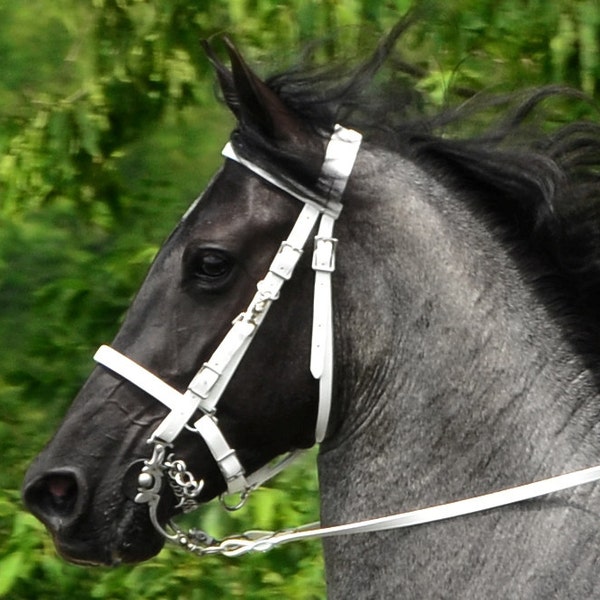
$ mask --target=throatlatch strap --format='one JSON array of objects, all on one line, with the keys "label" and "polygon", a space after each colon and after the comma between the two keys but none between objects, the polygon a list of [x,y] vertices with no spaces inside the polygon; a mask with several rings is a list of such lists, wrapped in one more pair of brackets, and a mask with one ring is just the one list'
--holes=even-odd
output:
[{"label": "throatlatch strap", "polygon": [[315,278],[313,304],[313,320],[310,371],[314,378],[319,380],[319,398],[318,411],[315,430],[315,443],[321,443],[325,437],[327,429],[331,407],[333,379],[333,312],[331,282],[331,274],[335,269],[335,248],[337,240],[332,237],[333,232],[334,220],[327,215],[323,215],[315,242],[312,267],[315,272]]},{"label": "throatlatch strap", "polygon": [[[335,269],[335,253],[337,241],[333,236],[335,218],[325,212],[321,218],[320,227],[315,239],[312,267],[315,272],[315,282],[313,304],[313,321],[310,370],[313,376],[319,380],[319,401],[315,432],[315,441],[320,444],[325,438],[330,417],[333,387],[333,303],[331,285],[331,277]],[[324,189],[328,200],[340,203],[361,145],[362,137],[358,132],[336,125],[327,148],[318,185],[318,189]]]}]

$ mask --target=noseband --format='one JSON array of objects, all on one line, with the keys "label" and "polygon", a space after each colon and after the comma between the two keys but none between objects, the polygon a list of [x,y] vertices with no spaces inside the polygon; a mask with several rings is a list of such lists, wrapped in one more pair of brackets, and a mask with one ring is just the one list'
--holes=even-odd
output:
[{"label": "noseband", "polygon": [[[209,360],[202,366],[184,393],[180,393],[144,368],[110,347],[102,345],[94,357],[97,362],[135,385],[155,398],[170,410],[148,440],[153,446],[152,457],[146,460],[139,476],[136,503],[148,504],[150,518],[155,528],[167,539],[198,555],[218,554],[236,556],[252,551],[264,551],[291,541],[387,530],[415,526],[501,507],[600,480],[600,465],[590,468],[485,495],[404,513],[342,525],[320,528],[317,522],[301,528],[276,532],[251,531],[219,541],[202,531],[192,530],[186,534],[173,523],[160,525],[157,513],[165,478],[178,501],[176,508],[188,512],[196,508],[204,482],[197,480],[184,463],[168,450],[184,428],[198,434],[204,439],[226,482],[228,494],[240,493],[240,501],[232,506],[222,502],[229,511],[240,508],[253,490],[288,466],[302,452],[293,450],[274,465],[267,465],[247,475],[234,449],[230,447],[218,424],[217,410],[220,398],[285,281],[289,280],[315,225],[319,224],[317,234],[314,238],[313,267],[315,274],[313,320],[310,368],[313,377],[319,380],[319,402],[314,441],[320,443],[326,436],[332,397],[333,349],[331,275],[335,268],[335,251],[334,224],[341,211],[341,199],[363,138],[355,131],[336,125],[329,141],[317,188],[318,194],[306,193],[237,154],[230,142],[223,150],[224,156],[238,162],[267,181],[305,204],[289,236],[281,245],[264,279],[257,284],[257,292],[246,310],[234,320],[232,327]],[[189,424],[198,409],[204,416]]]}]

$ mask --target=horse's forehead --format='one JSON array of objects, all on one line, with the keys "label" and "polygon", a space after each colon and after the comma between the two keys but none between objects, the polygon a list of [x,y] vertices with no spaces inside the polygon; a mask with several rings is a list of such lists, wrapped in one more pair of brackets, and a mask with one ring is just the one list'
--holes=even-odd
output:
[{"label": "horse's forehead", "polygon": [[258,229],[263,225],[267,227],[288,222],[294,215],[297,202],[290,199],[240,165],[227,161],[210,182],[203,194],[193,203],[183,216],[181,224],[190,233],[208,233],[212,230],[223,230],[233,232],[231,233]]}]

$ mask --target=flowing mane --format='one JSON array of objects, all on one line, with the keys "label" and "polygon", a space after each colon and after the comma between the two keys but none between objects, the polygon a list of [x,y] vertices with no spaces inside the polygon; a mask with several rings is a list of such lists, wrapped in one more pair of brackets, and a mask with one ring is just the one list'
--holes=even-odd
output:
[{"label": "flowing mane", "polygon": [[[559,319],[570,321],[574,341],[584,354],[599,354],[600,350],[597,340],[600,333],[600,205],[600,125],[584,120],[561,125],[545,114],[545,105],[554,101],[578,103],[588,110],[597,110],[592,101],[572,88],[549,86],[501,96],[478,94],[454,107],[440,110],[429,106],[413,83],[418,70],[393,55],[395,44],[410,24],[408,19],[399,23],[368,60],[350,71],[336,66],[323,69],[292,69],[268,78],[267,83],[283,100],[318,132],[326,136],[336,121],[361,131],[365,139],[398,152],[459,190],[469,190],[506,238],[515,245],[515,256],[526,272],[531,261],[535,261],[535,283],[543,290],[542,299]],[[291,178],[309,188],[315,184],[316,172],[301,172],[300,166],[307,167],[301,156],[286,155],[251,130],[241,127],[235,135],[256,161],[288,166]]]}]

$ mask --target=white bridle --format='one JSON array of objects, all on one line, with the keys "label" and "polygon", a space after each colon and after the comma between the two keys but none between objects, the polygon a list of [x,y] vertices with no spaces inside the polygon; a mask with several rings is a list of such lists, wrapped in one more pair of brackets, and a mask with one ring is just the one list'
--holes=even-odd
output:
[{"label": "white bridle", "polygon": [[[319,382],[319,399],[315,433],[316,444],[322,442],[326,435],[331,406],[333,371],[333,340],[331,274],[335,269],[335,250],[337,241],[333,236],[334,224],[342,209],[341,199],[360,147],[362,137],[358,132],[336,125],[328,143],[317,187],[320,191],[318,203],[272,174],[238,155],[230,142],[225,147],[222,155],[243,165],[265,180],[301,201],[304,205],[287,239],[283,241],[265,276],[257,285],[257,291],[247,309],[234,320],[231,328],[208,361],[204,363],[183,394],[173,388],[140,365],[108,346],[101,346],[94,357],[97,362],[139,387],[166,406],[170,411],[150,437],[150,442],[164,450],[171,445],[185,427],[197,432],[205,441],[225,480],[228,494],[241,493],[241,502],[233,508],[238,508],[253,490],[278,473],[298,456],[302,451],[292,451],[275,465],[268,465],[247,475],[235,451],[229,444],[218,425],[217,412],[219,400],[272,304],[278,297],[283,284],[290,279],[311,234],[318,223],[318,231],[314,238],[312,266],[315,273],[310,372]],[[146,502],[149,489],[156,493],[156,469],[164,466],[164,451],[157,453],[144,473],[146,489],[139,492]],[[198,409],[204,414],[189,427],[189,421]],[[201,490],[202,482],[195,484],[196,494]],[[156,463],[161,453],[161,464]],[[192,476],[186,472],[186,481]]]},{"label": "white bridle", "polygon": [[[223,505],[231,510],[241,507],[251,492],[289,465],[302,451],[292,451],[274,465],[268,465],[247,475],[235,451],[229,444],[218,426],[217,411],[219,400],[284,283],[290,278],[314,227],[319,224],[314,246],[312,266],[315,272],[314,299],[310,370],[314,378],[319,380],[319,401],[315,435],[316,444],[322,442],[327,432],[332,397],[333,353],[331,274],[335,269],[335,249],[337,241],[333,236],[333,226],[342,209],[341,200],[363,138],[355,131],[336,125],[329,141],[318,185],[320,202],[316,202],[281,179],[237,154],[229,142],[223,150],[224,156],[238,162],[270,183],[303,202],[304,206],[287,239],[282,243],[265,276],[257,285],[257,292],[246,310],[234,320],[232,327],[208,361],[202,367],[182,394],[143,367],[108,346],[101,346],[94,357],[96,361],[148,393],[167,407],[169,412],[150,437],[149,443],[153,444],[153,456],[145,461],[139,477],[136,502],[148,504],[151,520],[158,531],[167,539],[199,555],[216,554],[236,556],[252,551],[266,551],[278,545],[296,540],[396,529],[452,518],[499,507],[600,480],[599,466],[468,499],[391,516],[324,528],[315,522],[298,529],[275,532],[251,531],[219,541],[201,531],[193,530],[186,534],[171,523],[163,527],[156,516],[164,476],[180,501],[177,507],[186,512],[197,507],[196,497],[202,489],[203,481],[197,482],[182,460],[178,460],[166,451],[185,427],[195,432],[204,439],[226,482],[228,494],[241,493],[241,501],[235,506]],[[189,426],[189,421],[198,409],[204,414]]]}]

